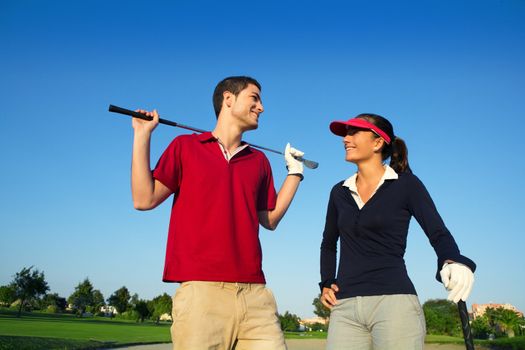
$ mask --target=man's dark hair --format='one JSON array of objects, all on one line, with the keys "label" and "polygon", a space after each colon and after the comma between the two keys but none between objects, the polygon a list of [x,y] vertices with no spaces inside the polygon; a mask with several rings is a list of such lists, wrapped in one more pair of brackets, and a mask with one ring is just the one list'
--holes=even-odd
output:
[{"label": "man's dark hair", "polygon": [[262,91],[260,84],[254,79],[250,77],[246,76],[231,76],[233,77],[228,77],[219,82],[216,87],[213,94],[213,103],[216,116],[218,118],[220,112],[222,107],[223,95],[225,91],[229,91],[236,96],[250,84],[257,86]]}]

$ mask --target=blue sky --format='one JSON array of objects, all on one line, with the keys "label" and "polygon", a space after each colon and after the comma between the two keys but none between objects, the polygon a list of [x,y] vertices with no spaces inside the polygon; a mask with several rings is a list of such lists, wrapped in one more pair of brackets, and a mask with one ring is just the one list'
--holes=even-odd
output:
[{"label": "blue sky", "polygon": [[[477,262],[476,283],[468,303],[509,302],[525,312],[523,200],[525,191],[520,179],[525,169],[520,157],[523,150],[525,75],[525,2],[521,0],[477,1],[324,1],[267,1],[263,2],[143,1],[5,1],[0,2],[0,99],[1,103],[0,240],[0,286],[10,282],[15,272],[32,265],[44,271],[52,291],[67,297],[85,276],[107,297],[122,285],[147,300],[165,292],[172,294],[177,286],[161,282],[170,200],[152,212],[138,212],[132,208],[129,179],[132,133],[130,119],[106,112],[109,103],[129,108],[158,109],[162,117],[204,129],[213,129],[215,119],[210,98],[217,81],[229,75],[250,75],[261,81],[264,107],[259,129],[246,134],[244,140],[282,150],[288,141],[321,164],[317,170],[307,170],[293,205],[275,232],[261,231],[265,273],[282,313],[287,310],[302,317],[313,316],[312,299],[318,295],[319,248],[330,187],[354,173],[356,167],[345,162],[341,139],[329,133],[328,124],[335,119],[344,120],[362,112],[378,113],[390,118],[398,135],[407,141],[412,169],[423,180],[463,253]],[[447,297],[443,287],[435,279],[435,254],[416,221],[411,222],[406,258],[407,268],[422,301]],[[152,164],[174,137],[185,131],[161,125],[155,132],[152,144]],[[282,156],[268,154],[279,187],[286,173]]]}]

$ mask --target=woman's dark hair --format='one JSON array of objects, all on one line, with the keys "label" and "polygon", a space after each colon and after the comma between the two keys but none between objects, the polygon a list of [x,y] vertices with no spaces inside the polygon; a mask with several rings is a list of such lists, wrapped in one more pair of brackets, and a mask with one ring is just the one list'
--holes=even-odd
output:
[{"label": "woman's dark hair", "polygon": [[[392,141],[389,145],[385,142],[381,151],[382,153],[382,160],[384,161],[390,158],[390,166],[397,172],[412,172],[408,162],[408,150],[404,141],[400,138],[395,136],[394,133],[392,124],[385,118],[376,114],[364,113],[357,116],[356,118],[363,119],[375,125],[388,135]],[[374,135],[379,136],[374,133]]]},{"label": "woman's dark hair", "polygon": [[260,85],[258,81],[253,78],[246,76],[231,76],[233,77],[228,77],[219,82],[216,87],[213,94],[213,103],[216,116],[218,118],[220,112],[222,107],[223,95],[225,91],[229,91],[236,96],[250,84],[256,85],[259,90],[262,90]]}]

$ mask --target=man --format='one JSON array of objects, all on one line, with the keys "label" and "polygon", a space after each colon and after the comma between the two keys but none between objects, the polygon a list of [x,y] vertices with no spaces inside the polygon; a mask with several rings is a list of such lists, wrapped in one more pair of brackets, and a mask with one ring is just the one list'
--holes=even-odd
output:
[{"label": "man", "polygon": [[287,146],[284,154],[289,173],[277,195],[275,190],[270,165],[265,155],[241,141],[243,133],[257,128],[259,116],[263,111],[260,83],[249,77],[230,77],[221,81],[214,90],[213,100],[217,121],[214,131],[201,134],[183,135],[175,138],[165,151],[152,172],[149,161],[151,135],[160,118],[157,112],[138,111],[153,117],[152,122],[133,118],[134,137],[132,167],[132,192],[135,209],[148,210],[156,207],[172,194],[174,195],[168,237],[163,282],[181,282],[173,299],[173,324],[171,330],[174,349],[273,349],[286,349],[278,318],[275,300],[270,290],[266,288],[262,265],[262,254],[258,235],[259,225],[274,231],[288,208],[303,177],[303,164],[297,160],[304,153]]}]

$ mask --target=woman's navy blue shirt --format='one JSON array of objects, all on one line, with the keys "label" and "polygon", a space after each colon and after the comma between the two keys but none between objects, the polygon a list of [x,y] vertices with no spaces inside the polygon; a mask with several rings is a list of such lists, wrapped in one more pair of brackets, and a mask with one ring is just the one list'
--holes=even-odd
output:
[{"label": "woman's navy blue shirt", "polygon": [[[360,210],[347,187],[343,187],[343,181],[335,185],[331,191],[327,210],[326,221],[321,248],[321,287],[329,287],[333,282],[339,286],[338,298],[361,296],[403,294],[417,294],[413,285],[408,276],[404,260],[410,217],[415,217],[428,238],[437,255],[437,263],[438,271],[435,277],[441,282],[439,272],[446,259],[467,265],[473,272],[476,267],[474,262],[461,254],[454,239],[445,225],[423,183],[413,173],[400,173],[398,179],[386,180],[377,191]],[[341,254],[336,276],[337,240],[340,240]]]}]

